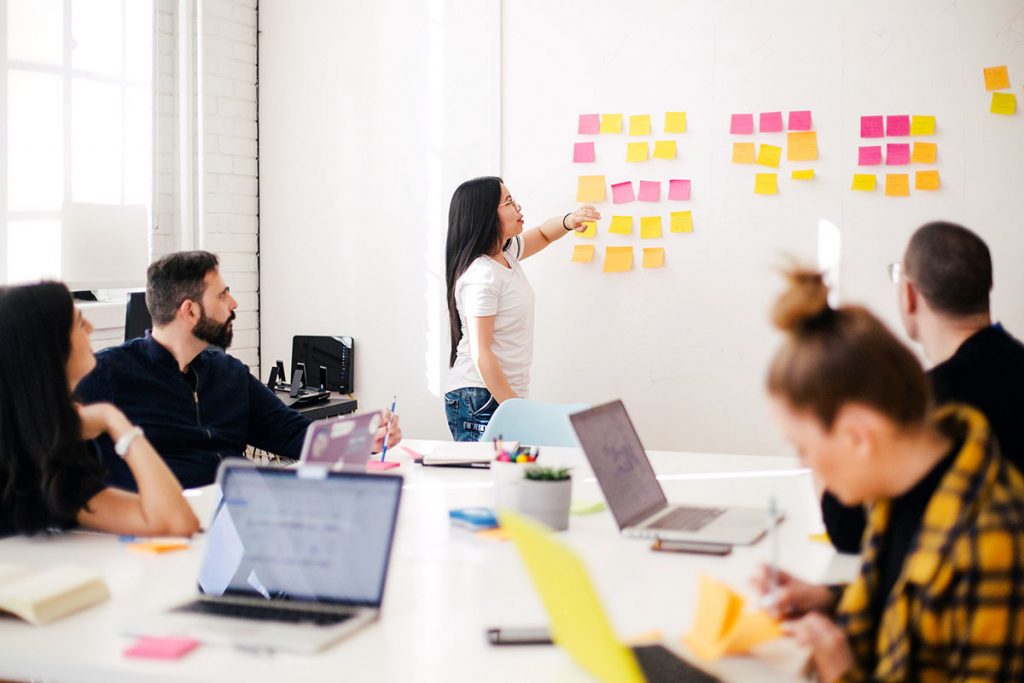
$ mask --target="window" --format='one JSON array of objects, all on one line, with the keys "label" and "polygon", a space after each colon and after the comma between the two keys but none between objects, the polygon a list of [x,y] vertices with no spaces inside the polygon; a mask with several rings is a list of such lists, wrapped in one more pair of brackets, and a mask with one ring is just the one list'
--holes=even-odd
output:
[{"label": "window", "polygon": [[[69,240],[68,229],[89,230],[67,217],[76,205],[99,205],[109,212],[130,206],[130,215],[146,224],[131,228],[148,234],[152,213],[152,110],[153,0],[0,0],[0,14],[6,18],[6,34],[0,37],[0,104],[6,112],[6,125],[0,132],[0,150],[7,150],[0,169],[0,283],[29,281],[47,277],[67,279],[81,261],[96,259],[96,251],[80,247],[89,237],[80,233]],[[88,282],[72,283],[75,288],[90,288]],[[146,263],[136,264],[143,277]]]}]

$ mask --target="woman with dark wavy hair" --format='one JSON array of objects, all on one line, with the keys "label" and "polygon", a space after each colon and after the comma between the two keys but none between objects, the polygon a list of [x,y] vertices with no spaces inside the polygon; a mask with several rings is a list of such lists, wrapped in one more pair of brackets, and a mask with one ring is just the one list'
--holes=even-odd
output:
[{"label": "woman with dark wavy hair", "polygon": [[[155,535],[192,535],[199,525],[182,493],[180,485],[139,429],[130,424],[121,411],[109,404],[78,405],[70,398],[77,383],[96,366],[88,337],[92,327],[74,305],[70,292],[62,283],[48,282],[0,289],[0,535],[29,534],[80,525],[120,534]],[[106,486],[106,471],[87,441],[104,433],[111,437],[140,485],[138,495]]]}]

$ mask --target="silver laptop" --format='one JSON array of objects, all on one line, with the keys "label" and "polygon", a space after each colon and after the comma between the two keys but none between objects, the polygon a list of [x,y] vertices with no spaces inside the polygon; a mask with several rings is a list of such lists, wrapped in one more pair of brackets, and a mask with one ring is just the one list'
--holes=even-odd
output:
[{"label": "silver laptop", "polygon": [[621,401],[616,401],[573,414],[569,418],[622,534],[635,537],[672,539],[736,545],[752,544],[765,534],[768,526],[769,514],[767,509],[719,507],[670,506],[657,479],[635,429]]},{"label": "silver laptop", "polygon": [[207,534],[195,599],[124,627],[129,635],[180,636],[256,649],[314,653],[377,619],[382,601],[402,488],[402,477],[365,473],[288,470],[223,462],[217,478],[224,494]]}]

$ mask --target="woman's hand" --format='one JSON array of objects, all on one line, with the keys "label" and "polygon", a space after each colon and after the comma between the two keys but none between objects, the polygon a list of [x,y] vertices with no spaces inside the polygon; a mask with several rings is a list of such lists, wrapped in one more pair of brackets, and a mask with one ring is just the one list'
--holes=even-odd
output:
[{"label": "woman's hand", "polygon": [[131,428],[131,424],[120,410],[111,403],[95,403],[88,405],[75,404],[82,424],[82,440],[93,440],[102,434],[107,433],[115,440],[121,434]]},{"label": "woman's hand", "polygon": [[581,232],[585,231],[587,227],[584,223],[600,220],[601,214],[591,205],[583,205],[572,212],[564,220],[564,224],[574,231]]},{"label": "woman's hand", "polygon": [[802,646],[809,647],[812,653],[812,660],[820,680],[824,683],[831,683],[838,680],[855,666],[855,658],[845,634],[835,623],[820,613],[811,613],[796,621],[784,625],[784,630]]},{"label": "woman's hand", "polygon": [[773,585],[771,568],[767,565],[762,564],[758,573],[751,581],[757,591],[763,596],[772,598],[772,603],[766,606],[767,611],[780,619],[788,619],[802,616],[810,612],[824,612],[831,609],[834,597],[832,591],[826,586],[808,583],[794,577],[788,573],[780,570],[775,572],[778,585]]}]

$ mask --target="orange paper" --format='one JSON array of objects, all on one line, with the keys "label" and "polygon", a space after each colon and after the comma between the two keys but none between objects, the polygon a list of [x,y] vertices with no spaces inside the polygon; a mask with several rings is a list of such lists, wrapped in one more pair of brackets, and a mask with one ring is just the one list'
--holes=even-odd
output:
[{"label": "orange paper", "polygon": [[909,196],[909,174],[886,174],[885,196]]}]

